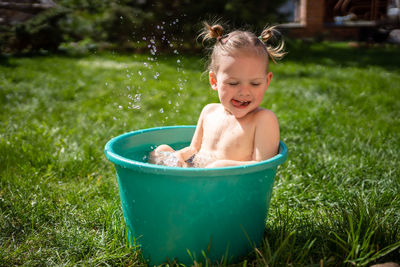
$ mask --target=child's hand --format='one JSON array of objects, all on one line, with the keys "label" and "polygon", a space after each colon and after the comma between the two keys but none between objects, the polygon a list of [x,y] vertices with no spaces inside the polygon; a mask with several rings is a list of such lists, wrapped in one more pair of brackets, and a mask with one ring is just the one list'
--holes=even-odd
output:
[{"label": "child's hand", "polygon": [[227,164],[225,160],[217,160],[205,166],[205,168],[216,168],[223,167],[227,166]]},{"label": "child's hand", "polygon": [[175,158],[176,156],[177,162],[177,167],[184,167],[184,168],[188,167],[188,163],[184,160],[181,153],[180,154],[178,150],[177,152],[174,153]]}]

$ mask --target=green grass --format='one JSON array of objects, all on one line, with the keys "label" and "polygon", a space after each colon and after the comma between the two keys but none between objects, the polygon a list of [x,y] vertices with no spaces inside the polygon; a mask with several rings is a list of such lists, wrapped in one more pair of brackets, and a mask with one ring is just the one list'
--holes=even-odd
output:
[{"label": "green grass", "polygon": [[[114,170],[103,154],[104,145],[110,138],[128,131],[164,125],[182,125],[195,124],[202,107],[207,103],[219,101],[214,92],[210,90],[203,72],[204,64],[200,57],[187,55],[159,56],[156,61],[149,60],[150,55],[123,55],[110,53],[71,58],[60,56],[12,57],[1,59],[0,70],[0,265],[143,265],[141,255],[128,247]],[[400,95],[400,48],[394,46],[366,48],[352,48],[343,43],[329,43],[315,44],[295,43],[288,47],[289,53],[281,63],[271,66],[274,76],[263,105],[276,113],[280,121],[282,139],[289,147],[289,159],[278,171],[266,227],[264,244],[242,260],[240,266],[266,265],[319,266],[357,265],[366,266],[376,262],[400,261]]]}]

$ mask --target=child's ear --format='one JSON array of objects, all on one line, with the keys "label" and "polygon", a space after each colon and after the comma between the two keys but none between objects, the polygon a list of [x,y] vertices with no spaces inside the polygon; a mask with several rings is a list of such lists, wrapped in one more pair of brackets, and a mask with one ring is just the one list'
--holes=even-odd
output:
[{"label": "child's ear", "polygon": [[273,77],[273,73],[272,72],[268,72],[267,75],[267,89]]},{"label": "child's ear", "polygon": [[216,74],[214,72],[210,71],[209,74],[209,81],[211,86],[213,90],[217,90],[217,81]]}]

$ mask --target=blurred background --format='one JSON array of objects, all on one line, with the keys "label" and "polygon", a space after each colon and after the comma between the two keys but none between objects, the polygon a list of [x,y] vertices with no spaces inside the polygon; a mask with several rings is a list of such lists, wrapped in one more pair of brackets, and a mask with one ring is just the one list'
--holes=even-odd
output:
[{"label": "blurred background", "polygon": [[[53,51],[82,52],[93,50],[133,51],[140,52],[146,45],[144,38],[151,35],[161,50],[171,46],[171,42],[179,44],[182,50],[195,50],[200,45],[194,41],[203,20],[211,20],[218,18],[236,28],[249,26],[251,30],[260,31],[268,24],[278,24],[280,29],[288,38],[305,39],[314,41],[329,40],[340,40],[376,43],[388,42],[393,43],[400,43],[400,11],[400,0],[264,0],[206,0],[202,1],[182,0],[157,1],[153,0],[112,0],[108,1],[94,0],[0,0],[0,48],[2,54],[24,53]],[[167,40],[166,35],[175,37]]]}]

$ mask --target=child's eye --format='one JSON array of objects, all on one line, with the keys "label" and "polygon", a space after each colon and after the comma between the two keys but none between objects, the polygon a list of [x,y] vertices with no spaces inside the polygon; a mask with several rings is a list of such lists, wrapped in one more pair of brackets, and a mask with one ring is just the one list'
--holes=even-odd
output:
[{"label": "child's eye", "polygon": [[251,83],[252,86],[256,87],[260,85],[260,83]]},{"label": "child's eye", "polygon": [[240,83],[236,82],[228,82],[229,85],[234,86],[238,85]]}]

